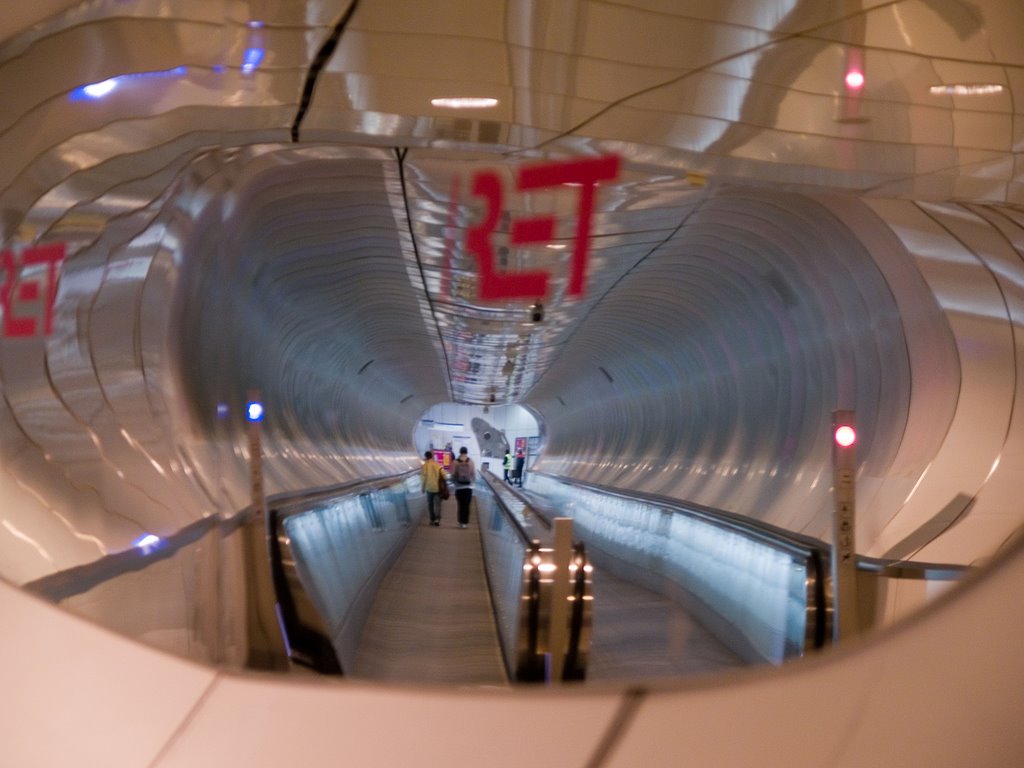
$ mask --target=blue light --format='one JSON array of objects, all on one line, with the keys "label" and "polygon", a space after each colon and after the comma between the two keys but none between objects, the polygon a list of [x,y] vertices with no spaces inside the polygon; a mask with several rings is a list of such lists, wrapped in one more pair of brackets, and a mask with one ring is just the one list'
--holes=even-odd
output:
[{"label": "blue light", "polygon": [[133,73],[116,76],[99,82],[83,85],[71,91],[68,99],[72,101],[91,100],[97,100],[105,97],[130,81],[157,78],[175,78],[184,76],[187,72],[187,67],[180,66],[172,69],[165,70]]},{"label": "blue light", "polygon": [[139,537],[133,542],[133,546],[148,554],[160,545],[163,541],[159,537],[151,533],[147,533]]},{"label": "blue light", "polygon": [[262,421],[265,413],[264,404],[254,401],[247,404],[246,411],[247,420],[251,422],[258,422]]},{"label": "blue light", "polygon": [[216,414],[218,419],[224,419],[228,417],[230,410],[228,404],[224,403],[218,403],[216,410]]},{"label": "blue light", "polygon": [[241,69],[245,73],[250,73],[259,67],[264,57],[264,49],[261,47],[250,47],[245,52]]},{"label": "blue light", "polygon": [[82,87],[82,91],[83,95],[89,98],[96,99],[101,98],[116,89],[118,82],[116,78],[112,78],[101,82],[88,85]]}]

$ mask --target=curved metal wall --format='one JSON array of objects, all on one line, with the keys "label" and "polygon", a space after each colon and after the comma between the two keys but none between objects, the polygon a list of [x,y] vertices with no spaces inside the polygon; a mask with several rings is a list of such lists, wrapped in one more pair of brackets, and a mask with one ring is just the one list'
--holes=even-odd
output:
[{"label": "curved metal wall", "polygon": [[858,551],[898,558],[967,563],[985,559],[1020,525],[1011,492],[1021,437],[1014,407],[1019,392],[1016,330],[1021,318],[1021,216],[1016,210],[875,200],[867,206],[849,199],[723,189],[705,200],[675,238],[633,270],[588,317],[566,351],[529,396],[549,432],[539,469],[617,488],[633,488],[730,510],[829,541],[831,496],[830,415],[833,408],[854,408],[859,419]]},{"label": "curved metal wall", "polygon": [[540,468],[608,486],[639,489],[737,512],[827,539],[831,462],[829,427],[833,408],[854,408],[858,413],[866,478],[883,476],[899,446],[911,401],[911,372],[899,309],[882,274],[858,238],[826,209],[807,197],[725,188],[708,197],[677,235],[633,270],[592,314],[574,338],[570,349],[531,394],[530,402],[543,416],[550,436]]}]

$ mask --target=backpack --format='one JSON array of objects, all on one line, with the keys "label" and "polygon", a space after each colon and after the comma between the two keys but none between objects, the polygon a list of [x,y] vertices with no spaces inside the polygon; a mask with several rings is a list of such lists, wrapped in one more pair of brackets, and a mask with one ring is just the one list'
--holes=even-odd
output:
[{"label": "backpack", "polygon": [[472,483],[472,468],[470,460],[462,461],[457,460],[454,464],[454,477],[456,482],[468,484]]}]

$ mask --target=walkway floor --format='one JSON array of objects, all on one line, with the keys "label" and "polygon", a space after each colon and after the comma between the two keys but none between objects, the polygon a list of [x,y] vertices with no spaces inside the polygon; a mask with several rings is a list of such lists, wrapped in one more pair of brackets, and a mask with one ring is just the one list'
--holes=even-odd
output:
[{"label": "walkway floor", "polygon": [[[379,589],[362,635],[351,678],[408,683],[508,686],[487,586],[477,517],[474,513],[468,529],[459,529],[455,522],[455,505],[453,500],[444,503],[442,527],[435,528],[422,521]],[[673,601],[595,566],[593,581],[594,607],[587,681],[638,681],[712,674],[746,664]],[[538,504],[542,500],[528,493],[523,496]]]},{"label": "walkway floor", "polygon": [[381,681],[466,685],[508,685],[485,575],[478,523],[474,514],[467,529],[459,529],[455,522],[455,499],[443,503],[441,527],[430,527],[425,517],[380,587],[362,634],[351,677]]},{"label": "walkway floor", "polygon": [[593,578],[594,609],[592,621],[592,641],[587,673],[587,681],[638,681],[651,678],[668,679],[708,674],[745,666],[743,659],[730,650],[674,602],[653,591],[626,581],[596,567]]},{"label": "walkway floor", "polygon": [[[587,667],[587,681],[638,681],[654,678],[667,679],[709,674],[744,666],[746,662],[710,633],[676,602],[654,591],[623,579],[595,563],[592,587],[594,597],[590,654]],[[549,519],[558,514],[541,495],[519,490],[519,500],[528,502]]]}]

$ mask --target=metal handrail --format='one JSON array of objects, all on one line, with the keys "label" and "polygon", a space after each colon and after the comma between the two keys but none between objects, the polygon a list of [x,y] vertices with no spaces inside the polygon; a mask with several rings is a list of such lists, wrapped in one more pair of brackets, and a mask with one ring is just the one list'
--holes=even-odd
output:
[{"label": "metal handrail", "polygon": [[[494,489],[494,481],[485,473],[481,472],[481,476],[484,480],[494,497],[498,502],[501,510],[505,517],[510,521],[525,545],[529,547],[534,541],[526,529],[515,515],[510,511],[499,493]],[[490,473],[492,477],[494,473]]]},{"label": "metal handrail", "polygon": [[829,587],[830,547],[816,539],[736,514],[660,495],[640,492],[630,492],[572,478],[534,470],[533,475],[542,476],[569,486],[580,487],[598,494],[627,501],[637,501],[655,506],[669,513],[686,515],[713,526],[733,532],[767,545],[804,561],[806,586],[806,623],[804,648],[822,648],[828,643],[832,635],[832,596]]},{"label": "metal handrail", "polygon": [[[510,510],[495,485],[507,491],[493,472],[490,476],[482,475],[501,513],[512,522],[514,528],[527,545],[524,550],[522,596],[525,607],[526,626],[520,626],[515,675],[516,679],[522,681],[541,681],[547,679],[549,672],[545,659],[545,635],[541,632],[543,626],[550,629],[552,605],[552,579],[541,574],[553,564],[554,550],[542,547],[540,540],[529,538],[529,533],[517,517]],[[562,680],[582,680],[585,676],[589,642],[590,566],[587,562],[585,549],[582,543],[575,542],[570,560],[571,609],[568,615],[568,639],[562,670]],[[550,528],[551,524],[530,505],[524,501],[525,507]],[[561,652],[548,648],[547,652]]]},{"label": "metal handrail", "polygon": [[570,634],[566,656],[563,679],[568,680],[581,680],[585,678],[587,654],[580,649],[589,647],[589,638],[584,637],[584,632],[589,630],[589,624],[585,622],[585,614],[588,596],[587,563],[585,547],[581,541],[574,544],[573,559],[573,600],[570,624]]},{"label": "metal handrail", "polygon": [[857,570],[875,574],[889,578],[904,579],[915,579],[935,581],[953,581],[961,579],[968,573],[974,570],[976,566],[966,565],[929,563],[858,556],[857,561]]},{"label": "metal handrail", "polygon": [[357,481],[293,493],[284,493],[268,498],[266,527],[269,565],[285,652],[291,662],[323,674],[344,675],[343,669],[323,620],[295,570],[296,559],[291,548],[291,543],[284,527],[284,521],[289,517],[307,512],[315,502],[346,496],[354,496],[386,489],[415,474],[418,469],[400,474]]},{"label": "metal handrail", "polygon": [[542,475],[566,484],[582,487],[598,493],[630,501],[637,500],[664,508],[668,511],[691,515],[719,527],[739,532],[747,536],[795,554],[803,555],[812,550],[829,550],[828,546],[814,538],[734,513],[660,495],[643,492],[630,492],[568,477],[534,470],[533,474]]}]

